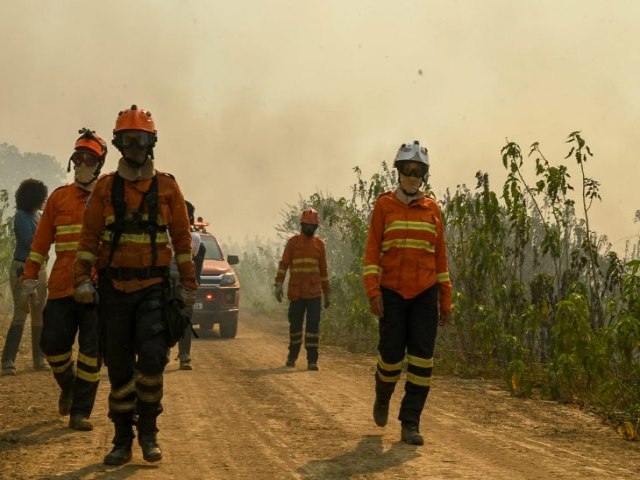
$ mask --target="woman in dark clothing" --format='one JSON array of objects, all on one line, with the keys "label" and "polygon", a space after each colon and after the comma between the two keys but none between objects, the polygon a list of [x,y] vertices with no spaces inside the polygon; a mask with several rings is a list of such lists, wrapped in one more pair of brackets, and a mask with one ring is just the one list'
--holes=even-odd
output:
[{"label": "woman in dark clothing", "polygon": [[42,314],[46,300],[46,286],[47,282],[46,269],[42,268],[35,294],[26,299],[22,292],[20,278],[24,269],[24,263],[29,254],[31,244],[40,216],[40,212],[47,197],[48,191],[46,185],[39,180],[27,179],[20,184],[15,194],[16,204],[16,214],[14,218],[14,232],[16,240],[16,245],[10,270],[10,279],[14,308],[12,321],[6,336],[6,340],[2,353],[0,375],[16,375],[15,361],[21,340],[26,320],[27,314],[31,313],[32,345],[33,368],[40,369],[48,368],[39,344],[42,332],[43,318]]}]

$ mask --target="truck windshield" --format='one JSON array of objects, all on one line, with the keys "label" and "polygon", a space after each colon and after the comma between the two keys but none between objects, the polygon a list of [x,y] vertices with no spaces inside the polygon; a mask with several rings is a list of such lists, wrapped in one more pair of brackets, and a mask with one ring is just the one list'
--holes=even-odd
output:
[{"label": "truck windshield", "polygon": [[206,249],[205,255],[205,259],[212,260],[223,260],[223,256],[220,248],[215,238],[207,235],[201,235],[201,240],[204,245]]}]

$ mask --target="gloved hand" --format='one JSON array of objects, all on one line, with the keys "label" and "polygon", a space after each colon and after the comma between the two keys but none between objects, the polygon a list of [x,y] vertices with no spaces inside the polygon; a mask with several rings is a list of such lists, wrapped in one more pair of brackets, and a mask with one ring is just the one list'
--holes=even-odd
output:
[{"label": "gloved hand", "polygon": [[30,297],[34,296],[33,297],[34,303],[38,303],[38,297],[37,291],[38,279],[26,279],[21,281],[21,285],[20,296],[19,302],[23,309],[24,313],[29,313],[30,309]]},{"label": "gloved hand", "polygon": [[383,308],[382,299],[380,295],[377,296],[369,299],[370,309],[373,314],[377,317],[379,318],[383,317]]},{"label": "gloved hand", "polygon": [[186,308],[192,308],[195,302],[196,298],[196,294],[197,290],[185,287],[181,284],[176,287],[176,296],[177,300],[183,304]]},{"label": "gloved hand", "polygon": [[324,297],[324,307],[325,309],[330,307],[331,304],[330,297],[328,294],[325,294]]},{"label": "gloved hand", "polygon": [[451,312],[447,311],[442,311],[441,309],[439,317],[439,325],[443,327],[450,321],[451,317]]},{"label": "gloved hand", "polygon": [[281,283],[276,283],[275,286],[275,297],[278,302],[282,302],[283,296],[284,296],[283,289],[283,284]]},{"label": "gloved hand", "polygon": [[81,282],[75,287],[74,292],[74,300],[79,303],[88,304],[98,304],[98,293],[95,288],[93,283],[90,279],[86,279]]}]

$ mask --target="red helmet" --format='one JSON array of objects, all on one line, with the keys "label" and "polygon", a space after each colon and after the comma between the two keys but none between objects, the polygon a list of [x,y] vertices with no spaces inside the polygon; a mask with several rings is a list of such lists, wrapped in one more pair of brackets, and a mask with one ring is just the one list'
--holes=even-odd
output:
[{"label": "red helmet", "polygon": [[301,218],[301,223],[307,223],[317,225],[319,225],[318,213],[315,209],[311,208],[306,208],[308,209],[303,210]]}]

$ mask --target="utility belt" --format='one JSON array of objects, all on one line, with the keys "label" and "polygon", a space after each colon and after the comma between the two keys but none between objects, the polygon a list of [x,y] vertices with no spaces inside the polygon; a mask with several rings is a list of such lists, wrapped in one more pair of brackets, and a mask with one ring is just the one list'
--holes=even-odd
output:
[{"label": "utility belt", "polygon": [[169,272],[169,268],[166,266],[149,266],[151,267],[139,268],[120,268],[108,267],[100,270],[99,275],[104,278],[111,280],[123,281],[134,280],[145,280],[153,278],[168,278]]}]

